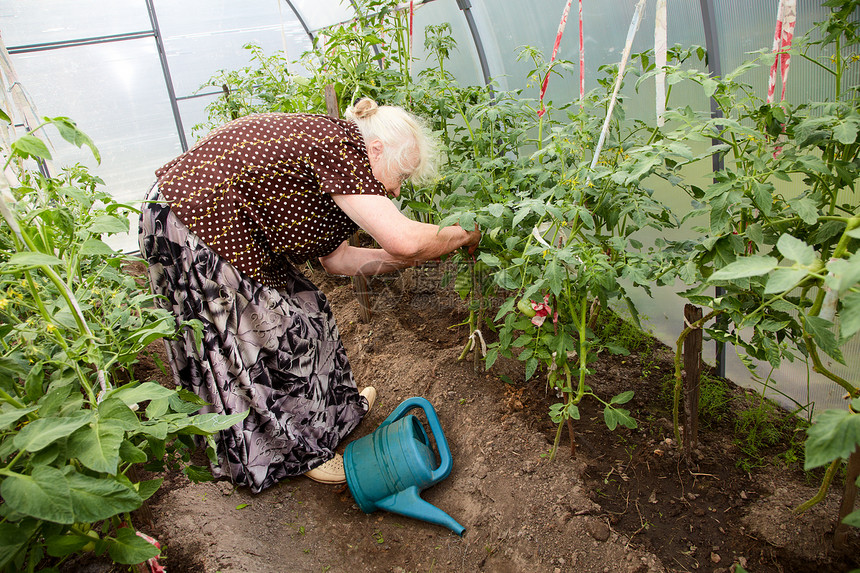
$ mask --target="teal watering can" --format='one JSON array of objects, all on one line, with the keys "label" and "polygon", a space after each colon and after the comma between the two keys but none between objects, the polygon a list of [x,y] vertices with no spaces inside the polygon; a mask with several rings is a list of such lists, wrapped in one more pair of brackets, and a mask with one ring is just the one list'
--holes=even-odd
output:
[{"label": "teal watering can", "polygon": [[[348,444],[344,456],[344,464],[348,487],[361,510],[367,513],[380,509],[447,527],[461,536],[466,529],[444,512],[420,498],[420,492],[447,477],[452,470],[452,457],[434,408],[428,400],[420,397],[413,397],[401,403],[381,425],[372,433]],[[406,414],[417,407],[424,411],[436,442],[440,460],[439,466],[434,469],[435,457],[423,424],[416,416]]]}]

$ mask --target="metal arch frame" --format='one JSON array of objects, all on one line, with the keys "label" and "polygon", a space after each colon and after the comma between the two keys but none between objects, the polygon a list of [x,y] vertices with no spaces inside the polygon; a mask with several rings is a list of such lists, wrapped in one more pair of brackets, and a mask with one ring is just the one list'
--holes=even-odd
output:
[{"label": "metal arch frame", "polygon": [[183,152],[187,151],[188,147],[181,116],[171,74],[170,72],[162,35],[159,27],[155,10],[154,0],[145,0],[152,27],[158,53],[172,110],[181,148]]},{"label": "metal arch frame", "polygon": [[489,66],[481,37],[472,12],[471,0],[456,0],[458,7],[463,13],[468,25],[474,42],[485,84],[490,87],[490,95],[493,96]]},{"label": "metal arch frame", "polygon": [[283,0],[293,13],[301,25],[313,45],[315,38],[313,33],[308,26],[305,20],[296,8],[291,0]]}]

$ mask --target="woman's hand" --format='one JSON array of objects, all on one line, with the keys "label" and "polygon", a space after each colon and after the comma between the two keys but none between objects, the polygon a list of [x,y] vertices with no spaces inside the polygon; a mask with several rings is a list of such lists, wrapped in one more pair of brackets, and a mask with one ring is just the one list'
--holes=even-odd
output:
[{"label": "woman's hand", "polygon": [[474,255],[480,242],[481,237],[481,233],[478,228],[477,223],[475,226],[475,230],[470,232],[468,231],[466,232],[469,238],[468,242],[463,246],[467,247],[467,250],[470,255]]},{"label": "woman's hand", "polygon": [[472,253],[482,237],[479,230],[467,231],[456,225],[442,228],[435,225],[414,221],[403,215],[392,201],[385,197],[374,195],[343,195],[331,194],[332,199],[353,221],[370,234],[389,255],[404,266],[412,265],[428,260],[436,259],[461,247],[469,247]]}]

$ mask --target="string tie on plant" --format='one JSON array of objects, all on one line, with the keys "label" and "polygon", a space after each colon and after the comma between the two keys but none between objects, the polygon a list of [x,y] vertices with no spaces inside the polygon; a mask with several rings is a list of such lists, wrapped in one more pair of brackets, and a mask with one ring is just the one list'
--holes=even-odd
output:
[{"label": "string tie on plant", "polygon": [[481,349],[482,357],[486,357],[487,353],[487,346],[480,330],[476,329],[469,335],[469,340],[473,343],[474,347],[477,347],[477,340],[479,340]]}]

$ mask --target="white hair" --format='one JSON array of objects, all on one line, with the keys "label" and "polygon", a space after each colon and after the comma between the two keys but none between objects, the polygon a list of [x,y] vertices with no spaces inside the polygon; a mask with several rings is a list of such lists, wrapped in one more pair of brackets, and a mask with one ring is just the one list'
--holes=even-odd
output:
[{"label": "white hair", "polygon": [[368,98],[362,98],[346,110],[345,117],[356,123],[366,143],[378,140],[383,144],[382,160],[391,173],[401,173],[417,184],[427,184],[435,178],[438,168],[438,144],[424,121],[400,107],[383,105],[379,106],[375,101]]}]

